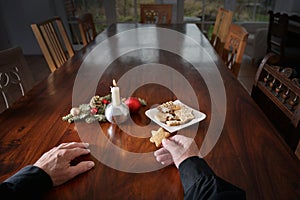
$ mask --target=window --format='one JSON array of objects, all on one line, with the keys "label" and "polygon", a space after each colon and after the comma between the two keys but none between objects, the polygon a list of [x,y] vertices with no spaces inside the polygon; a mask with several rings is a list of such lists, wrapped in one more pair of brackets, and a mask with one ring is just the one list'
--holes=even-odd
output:
[{"label": "window", "polygon": [[268,11],[274,8],[275,0],[184,0],[184,17],[185,15],[184,21],[188,22],[189,20],[194,19],[192,22],[198,23],[199,27],[205,32],[208,32],[208,36],[212,30],[214,21],[215,21],[217,12],[218,12],[218,8],[222,7],[226,9],[232,10],[234,13],[233,21],[237,22],[248,21],[268,21]]},{"label": "window", "polygon": [[[223,7],[234,11],[234,21],[268,21],[268,10],[274,8],[275,0],[172,0],[179,5],[184,5],[183,12],[185,22],[189,22],[198,23],[203,29],[207,30],[214,23],[218,8]],[[75,10],[75,15],[78,15],[83,12],[91,12],[94,16],[98,31],[101,31],[110,22],[140,22],[140,12],[139,8],[141,3],[154,3],[160,1],[154,0],[65,0],[65,2],[72,2]]]},{"label": "window", "polygon": [[103,0],[65,0],[65,8],[68,19],[71,24],[76,22],[71,22],[73,21],[79,16],[83,13],[88,12],[92,13],[93,15],[96,28],[97,32],[101,32],[106,26],[106,17],[104,8],[103,4]]},{"label": "window", "polygon": [[84,12],[89,12],[93,14],[95,23],[96,23],[98,32],[106,26],[107,22],[107,17],[114,18],[109,21],[126,22],[140,22],[140,13],[139,4],[154,4],[156,0],[108,0],[65,0],[65,7],[67,15],[71,15],[74,17],[78,16]]},{"label": "window", "polygon": [[155,2],[155,0],[116,0],[116,4],[117,20],[119,22],[139,22],[140,20],[140,4],[154,4]]},{"label": "window", "polygon": [[236,1],[235,5],[234,14],[234,19],[237,21],[268,21],[268,11],[274,8],[275,0],[234,0]]}]

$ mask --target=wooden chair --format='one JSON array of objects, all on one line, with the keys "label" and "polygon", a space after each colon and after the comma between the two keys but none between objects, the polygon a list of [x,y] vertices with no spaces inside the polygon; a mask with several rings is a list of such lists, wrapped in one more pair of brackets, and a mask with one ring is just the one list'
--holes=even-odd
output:
[{"label": "wooden chair", "polygon": [[0,51],[0,97],[0,112],[1,112],[8,108],[18,99],[22,96],[24,96],[26,92],[32,88],[33,84],[33,78],[29,70],[21,48],[19,47],[12,48]]},{"label": "wooden chair", "polygon": [[287,14],[281,13],[273,13],[271,10],[269,13],[269,24],[267,44],[268,44],[267,53],[274,53],[280,56],[280,64],[285,65],[296,68],[299,73],[300,71],[299,65],[300,59],[300,44],[299,39],[300,41],[300,35],[297,29],[298,26],[296,25],[300,23],[300,17],[295,15],[288,16]]},{"label": "wooden chair", "polygon": [[224,46],[224,50],[222,54],[222,58],[224,62],[228,69],[230,69],[237,78],[240,69],[240,65],[241,65],[244,52],[245,49],[248,36],[248,32],[244,28],[240,26],[235,24],[231,24],[229,30]]},{"label": "wooden chair", "polygon": [[75,18],[76,14],[76,8],[74,4],[73,0],[64,0],[64,6],[67,17],[69,20]]},{"label": "wooden chair", "polygon": [[64,64],[68,59],[74,55],[74,51],[65,29],[60,17],[55,17],[36,24],[32,24],[31,27],[33,31],[43,53],[50,69],[52,72]]},{"label": "wooden chair", "polygon": [[93,18],[93,15],[90,13],[85,13],[81,15],[78,20],[80,32],[83,44],[85,46],[93,40],[97,35],[97,34]]},{"label": "wooden chair", "polygon": [[296,150],[300,136],[300,77],[293,68],[280,65],[280,56],[273,53],[268,53],[262,61],[257,71],[251,94],[252,97],[270,120],[293,151]]},{"label": "wooden chair", "polygon": [[156,24],[171,24],[172,16],[172,4],[141,4],[140,7],[140,9],[141,23]]},{"label": "wooden chair", "polygon": [[223,50],[225,41],[228,33],[229,32],[229,28],[232,22],[233,12],[229,10],[227,10],[223,8],[219,8],[217,16],[215,22],[211,38],[210,42],[220,56],[222,57]]},{"label": "wooden chair", "polygon": [[267,47],[267,52],[270,53],[274,53],[278,55],[282,58],[284,58],[285,54],[285,48],[287,39],[288,31],[288,21],[289,19],[287,14],[283,14],[279,13],[274,14],[272,11],[269,11],[269,25],[267,42],[268,46]]},{"label": "wooden chair", "polygon": [[274,14],[272,11],[269,11],[269,21],[268,40],[268,53],[274,53],[282,57],[284,57],[284,48],[286,44],[286,38],[288,34],[288,23],[289,19],[287,14],[283,14],[279,13]]}]

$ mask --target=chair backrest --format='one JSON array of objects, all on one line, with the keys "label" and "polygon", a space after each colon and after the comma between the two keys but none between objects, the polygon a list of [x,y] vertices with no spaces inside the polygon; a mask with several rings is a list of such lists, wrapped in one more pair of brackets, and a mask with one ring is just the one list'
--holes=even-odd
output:
[{"label": "chair backrest", "polygon": [[83,44],[85,46],[93,40],[97,35],[97,34],[93,18],[93,15],[90,13],[85,13],[81,15],[78,20],[80,32]]},{"label": "chair backrest", "polygon": [[171,24],[172,16],[172,4],[141,4],[140,7],[140,11],[141,23],[156,24]]},{"label": "chair backrest", "polygon": [[222,56],[222,58],[225,64],[233,73],[237,78],[239,72],[241,63],[242,63],[242,59],[246,45],[249,33],[241,26],[235,24],[231,24],[229,30],[224,46],[224,50]]},{"label": "chair backrest", "polygon": [[284,52],[285,47],[288,33],[288,24],[289,18],[287,14],[275,13],[271,11],[269,11],[269,24],[268,35],[267,44],[268,42],[267,52],[269,53],[271,52],[276,54],[283,58],[285,53]]},{"label": "chair backrest", "polygon": [[293,68],[281,65],[280,63],[281,57],[273,53],[268,53],[261,62],[257,71],[253,87],[251,92],[251,96],[277,129],[281,135],[293,151],[297,148],[298,143],[300,136],[300,97],[300,77]]},{"label": "chair backrest", "polygon": [[47,20],[36,24],[32,24],[31,27],[39,44],[42,51],[50,69],[52,72],[64,64],[68,59],[74,55],[74,51],[65,29],[60,17],[54,17]]},{"label": "chair backrest", "polygon": [[0,51],[0,112],[1,112],[8,108],[18,99],[22,96],[24,96],[26,92],[32,88],[33,84],[33,78],[28,68],[27,63],[20,47],[12,48]]},{"label": "chair backrest", "polygon": [[219,8],[218,11],[214,26],[210,42],[212,42],[211,43],[219,55],[222,56],[224,44],[228,33],[229,32],[229,28],[232,22],[233,12],[229,10],[227,10],[223,8]]},{"label": "chair backrest", "polygon": [[64,0],[64,6],[66,14],[68,19],[71,19],[75,17],[76,9],[74,5],[74,4],[73,0]]}]

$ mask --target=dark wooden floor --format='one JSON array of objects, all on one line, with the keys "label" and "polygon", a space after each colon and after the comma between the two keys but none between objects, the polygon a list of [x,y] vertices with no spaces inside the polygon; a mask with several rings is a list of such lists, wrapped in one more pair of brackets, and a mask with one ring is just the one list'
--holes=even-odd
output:
[{"label": "dark wooden floor", "polygon": [[[238,79],[240,82],[250,95],[255,76],[259,63],[252,63],[250,58],[246,56],[244,56],[242,65],[239,74]],[[35,80],[36,84],[47,77],[50,73],[50,71],[44,58],[42,55],[32,55],[28,56],[25,56],[29,67]],[[300,142],[295,153],[300,160]]]},{"label": "dark wooden floor", "polygon": [[244,56],[240,71],[238,77],[238,79],[243,86],[248,92],[250,94],[251,94],[252,86],[254,82],[254,78],[259,65],[259,62],[255,62],[253,63],[251,62],[251,58],[247,56]]}]

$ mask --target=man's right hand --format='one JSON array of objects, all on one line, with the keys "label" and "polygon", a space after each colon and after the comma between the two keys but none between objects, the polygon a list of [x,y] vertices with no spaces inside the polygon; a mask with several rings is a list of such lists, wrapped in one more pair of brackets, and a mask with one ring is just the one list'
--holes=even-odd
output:
[{"label": "man's right hand", "polygon": [[162,141],[163,147],[160,149],[154,152],[157,161],[162,163],[164,165],[168,165],[174,162],[174,163],[178,169],[180,163],[184,161],[186,159],[193,156],[199,156],[199,150],[194,140],[194,139],[186,137],[186,136],[179,135],[175,135],[175,136],[169,138]]}]

